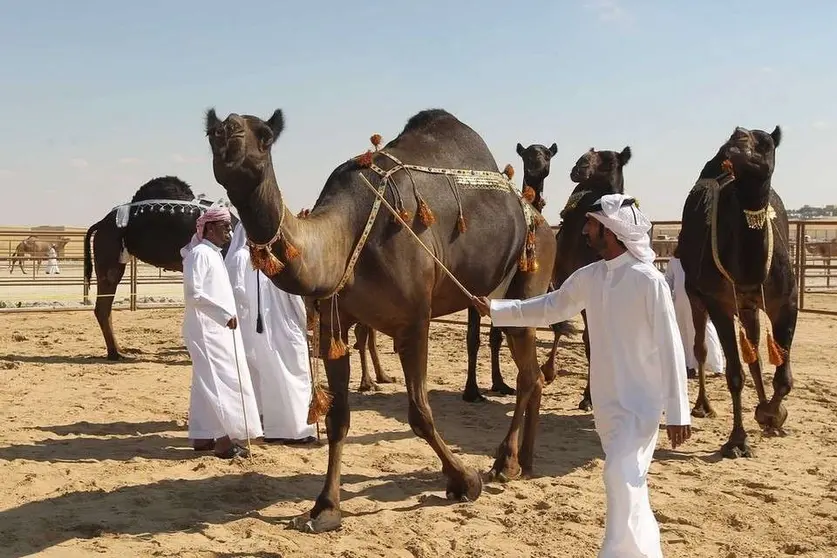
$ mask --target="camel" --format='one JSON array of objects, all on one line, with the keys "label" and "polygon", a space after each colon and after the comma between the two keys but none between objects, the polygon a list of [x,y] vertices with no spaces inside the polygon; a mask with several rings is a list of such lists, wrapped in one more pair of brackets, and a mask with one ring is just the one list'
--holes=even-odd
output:
[{"label": "camel", "polygon": [[[558,246],[554,270],[553,285],[556,289],[576,270],[600,259],[597,253],[588,246],[582,232],[586,217],[587,208],[605,194],[624,193],[624,181],[623,168],[631,160],[631,148],[627,146],[620,152],[604,150],[599,152],[592,147],[579,158],[570,173],[570,178],[576,185],[561,213],[562,221],[556,236]],[[561,336],[566,334],[568,328],[555,323],[552,328],[555,333],[552,347],[547,360],[541,369],[547,379],[556,377],[555,361],[558,344]],[[588,362],[588,378],[582,399],[578,406],[580,410],[590,411],[592,407],[590,391],[589,368],[590,351],[586,312],[581,311],[584,327],[582,337]]]},{"label": "camel", "polygon": [[[158,204],[131,207],[127,226],[117,227],[118,208],[114,208],[103,218],[88,229],[84,240],[84,274],[86,285],[90,283],[95,266],[97,285],[97,295],[94,312],[105,340],[108,360],[119,360],[125,358],[114,335],[111,318],[114,295],[125,271],[128,253],[148,264],[170,271],[182,271],[182,260],[179,250],[189,242],[195,231],[197,219],[201,212],[200,206],[209,207],[213,202],[203,199],[196,200],[188,184],[174,176],[165,176],[152,179],[140,187],[132,198],[131,203],[147,200],[178,200],[186,202],[195,202],[199,205],[174,203],[169,206]],[[233,226],[238,223],[237,218],[232,215]],[[91,256],[91,236],[93,251]]]},{"label": "camel", "polygon": [[[737,127],[715,156],[706,163],[684,204],[676,256],[680,258],[685,274],[685,289],[690,300],[696,334],[693,348],[698,362],[699,391],[692,416],[709,417],[716,415],[706,395],[704,363],[706,359],[705,330],[707,315],[714,323],[726,357],[726,379],[732,402],[734,421],[728,441],[721,447],[721,455],[727,458],[752,457],[743,423],[741,393],[745,382],[741,359],[748,364],[759,400],[754,417],[767,435],[780,434],[788,413],[782,402],[792,389],[793,382],[790,363],[790,353],[797,317],[797,288],[788,247],[789,233],[787,214],[781,199],[771,186],[776,150],[781,140],[781,129],[777,125],[772,133]],[[773,396],[767,400],[758,352],[759,336],[759,308],[764,310],[770,321],[766,328],[769,360],[776,368],[773,380]],[[735,340],[738,334],[742,352]]]},{"label": "camel", "polygon": [[[523,196],[541,213],[546,203],[543,194],[545,179],[549,176],[551,159],[558,153],[557,143],[548,148],[539,144],[532,144],[525,148],[517,142],[516,151],[523,161]],[[476,379],[476,366],[480,343],[480,315],[473,307],[468,310],[467,340],[468,362],[466,384],[462,399],[468,402],[480,402],[487,400],[479,391]],[[503,339],[502,329],[491,326],[489,333],[489,345],[490,349],[492,385],[489,391],[501,395],[515,395],[516,391],[505,383],[500,369],[499,354]],[[565,323],[560,325],[565,333],[571,330],[569,323]]]},{"label": "camel", "polygon": [[[320,299],[320,348],[333,398],[326,417],[329,448],[326,482],[311,511],[293,520],[291,526],[309,532],[324,532],[340,527],[340,474],[342,450],[349,426],[348,384],[351,371],[346,346],[349,326],[358,321],[393,338],[404,374],[408,403],[408,420],[414,433],[428,442],[441,461],[448,499],[474,501],[482,492],[482,477],[450,451],[435,426],[426,388],[430,319],[470,307],[474,294],[526,298],[546,293],[555,256],[555,236],[500,172],[485,142],[474,130],[443,109],[424,110],[411,117],[399,135],[378,151],[379,134],[371,138],[376,148],[337,166],[328,178],[308,218],[299,219],[286,207],[275,176],[270,149],[284,128],[284,116],[279,108],[266,121],[252,115],[229,114],[222,122],[211,108],[206,115],[206,134],[212,151],[214,177],[226,190],[246,229],[253,260],[283,290]],[[534,328],[509,328],[505,333],[518,368],[516,406],[507,434],[498,447],[491,477],[502,480],[532,472],[536,431],[543,383],[537,363]],[[517,448],[522,427],[522,447]]]},{"label": "camel", "polygon": [[9,274],[11,274],[16,263],[20,268],[22,273],[27,274],[23,266],[23,260],[27,255],[36,260],[36,272],[39,270],[42,260],[47,259],[50,246],[54,246],[57,253],[61,253],[64,248],[71,240],[69,237],[61,237],[53,239],[43,239],[33,235],[20,242],[10,256]]}]

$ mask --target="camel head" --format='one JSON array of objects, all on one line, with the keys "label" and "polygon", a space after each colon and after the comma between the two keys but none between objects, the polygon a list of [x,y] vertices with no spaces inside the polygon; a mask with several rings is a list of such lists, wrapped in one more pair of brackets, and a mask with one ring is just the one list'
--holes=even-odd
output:
[{"label": "camel head", "polygon": [[571,180],[575,183],[580,183],[591,178],[593,175],[621,175],[623,166],[628,163],[632,155],[630,147],[626,146],[621,152],[609,151],[597,151],[592,147],[580,157],[571,171],[570,176]]},{"label": "camel head", "polygon": [[223,121],[218,118],[214,109],[209,109],[206,115],[206,133],[213,156],[213,169],[216,180],[226,189],[232,201],[248,194],[259,184],[266,171],[272,168],[271,147],[284,129],[284,118],[281,110],[277,109],[267,121],[251,115],[230,114]]},{"label": "camel head", "polygon": [[[533,203],[538,211],[542,211],[546,203],[542,196],[543,193],[544,181],[550,172],[550,164],[551,160],[557,153],[557,144],[553,143],[549,148],[539,144],[533,144],[524,149],[520,143],[517,143],[516,149],[517,153],[523,160],[524,172],[523,179],[524,193],[531,197],[530,201]],[[526,192],[527,187],[531,188],[533,192]]]},{"label": "camel head", "polygon": [[761,130],[750,130],[740,127],[736,127],[732,134],[721,150],[726,158],[731,161],[735,175],[748,175],[766,179],[771,178],[775,165],[775,151],[781,141],[781,128],[777,125],[773,131],[769,134]]}]

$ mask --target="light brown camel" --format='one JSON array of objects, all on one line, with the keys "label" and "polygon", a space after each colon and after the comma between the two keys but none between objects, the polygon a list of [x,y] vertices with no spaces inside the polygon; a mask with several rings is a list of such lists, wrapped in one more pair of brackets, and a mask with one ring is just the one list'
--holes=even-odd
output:
[{"label": "light brown camel", "polygon": [[47,259],[50,246],[54,246],[57,253],[61,254],[65,246],[69,243],[71,239],[67,237],[52,238],[44,239],[33,235],[20,242],[15,249],[10,255],[9,273],[11,274],[16,263],[20,268],[23,274],[27,274],[23,266],[23,260],[27,255],[36,260],[36,273],[39,269],[43,259]]},{"label": "light brown camel", "polygon": [[[320,348],[333,398],[326,420],[329,443],[328,469],[325,484],[311,511],[291,522],[294,527],[311,532],[328,531],[340,527],[340,472],[343,444],[349,428],[348,388],[350,372],[346,344],[349,326],[359,321],[394,338],[407,387],[408,419],[413,432],[427,441],[442,462],[442,472],[448,477],[446,493],[449,500],[476,500],[482,491],[481,475],[452,453],[436,429],[427,394],[428,340],[430,319],[469,308],[472,301],[383,206],[378,213],[380,194],[418,237],[471,294],[525,298],[546,293],[555,257],[555,239],[550,228],[501,174],[488,147],[476,132],[444,110],[426,110],[412,116],[399,136],[375,153],[370,151],[338,166],[329,176],[309,217],[300,220],[285,205],[274,174],[271,147],[285,126],[280,109],[265,122],[256,116],[231,114],[221,122],[213,109],[206,114],[206,132],[212,150],[214,177],[225,188],[248,233],[253,261],[284,291],[320,299]],[[537,361],[534,328],[509,328],[505,335],[518,368],[516,406],[507,435],[498,448],[492,474],[496,478],[513,478],[532,471],[536,430],[543,384]],[[517,447],[522,426],[522,447]]]}]

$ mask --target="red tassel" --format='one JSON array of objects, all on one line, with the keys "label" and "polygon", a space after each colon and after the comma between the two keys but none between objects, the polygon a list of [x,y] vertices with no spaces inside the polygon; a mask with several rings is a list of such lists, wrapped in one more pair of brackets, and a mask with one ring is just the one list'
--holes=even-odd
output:
[{"label": "red tassel", "polygon": [[780,366],[785,363],[786,352],[775,341],[769,329],[766,336],[767,338],[767,348],[770,363],[775,366]]},{"label": "red tassel", "polygon": [[457,227],[460,234],[465,233],[467,229],[467,224],[466,220],[462,214],[460,213],[458,217],[457,223]]},{"label": "red tassel", "polygon": [[250,247],[251,259],[251,264],[254,269],[259,270],[269,277],[273,277],[279,273],[284,269],[285,265],[274,255],[270,249],[266,247],[258,248]]},{"label": "red tassel", "polygon": [[282,238],[285,260],[289,261],[299,257],[300,253],[298,249],[294,245],[290,243],[283,234]]},{"label": "red tassel", "polygon": [[722,169],[723,171],[728,173],[730,174],[732,178],[734,178],[733,165],[731,161],[732,160],[726,159],[721,163]]},{"label": "red tassel", "polygon": [[368,151],[363,154],[356,157],[354,159],[358,165],[358,166],[368,168],[372,163],[372,151]]},{"label": "red tassel", "polygon": [[507,164],[503,170],[503,174],[505,174],[509,180],[512,180],[515,171],[511,164]]},{"label": "red tassel", "polygon": [[424,200],[423,198],[419,200],[419,215],[422,222],[424,226],[428,227],[435,223],[436,219],[432,211]]},{"label": "red tassel", "polygon": [[531,204],[535,200],[536,194],[535,190],[530,186],[526,185],[523,189],[522,197]]},{"label": "red tassel", "polygon": [[758,356],[754,346],[747,337],[746,333],[743,327],[739,326],[739,342],[742,358],[743,361],[747,364],[751,364],[757,362]]},{"label": "red tassel", "polygon": [[370,137],[370,141],[374,147],[376,152],[379,148],[379,146],[382,140],[382,136],[379,134],[374,134]]}]

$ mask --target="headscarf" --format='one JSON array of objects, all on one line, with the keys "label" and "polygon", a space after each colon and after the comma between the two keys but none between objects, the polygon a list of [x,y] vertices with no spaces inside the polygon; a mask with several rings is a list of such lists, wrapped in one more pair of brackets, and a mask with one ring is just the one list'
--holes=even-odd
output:
[{"label": "headscarf", "polygon": [[616,235],[617,239],[621,241],[632,255],[638,259],[647,263],[653,263],[657,256],[652,248],[648,233],[651,227],[651,222],[636,206],[636,201],[633,197],[623,194],[607,194],[592,204],[591,209],[586,215],[594,218]]},{"label": "headscarf", "polygon": [[230,210],[222,206],[214,206],[207,209],[203,214],[198,217],[196,224],[196,232],[192,237],[189,244],[185,246],[181,249],[181,256],[185,258],[188,252],[190,251],[202,241],[204,237],[204,228],[207,223],[214,222],[231,222]]}]

